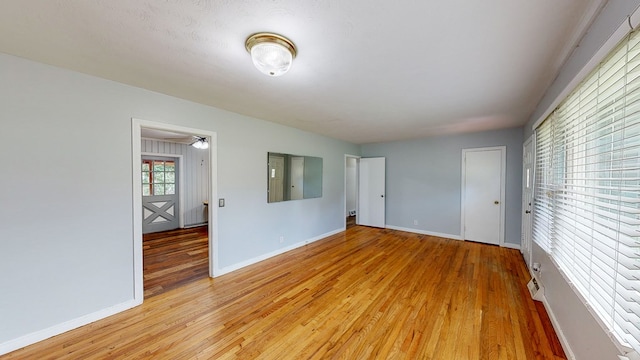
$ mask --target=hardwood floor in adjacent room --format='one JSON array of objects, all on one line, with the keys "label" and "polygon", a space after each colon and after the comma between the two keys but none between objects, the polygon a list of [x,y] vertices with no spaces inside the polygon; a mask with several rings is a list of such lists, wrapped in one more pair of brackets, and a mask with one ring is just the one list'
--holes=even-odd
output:
[{"label": "hardwood floor in adjacent room", "polygon": [[147,359],[499,359],[565,359],[542,307],[537,307],[525,288],[529,277],[520,253],[516,250],[390,230],[355,226],[341,233],[215,279],[204,278],[149,298],[140,306],[8,354],[2,359]]},{"label": "hardwood floor in adjacent room", "polygon": [[145,298],[159,294],[196,280],[209,277],[208,248],[208,239],[207,226],[185,229],[181,229],[147,234],[143,235],[143,258],[144,294]]},{"label": "hardwood floor in adjacent room", "polygon": [[348,228],[352,227],[356,225],[356,216],[349,216],[347,217],[346,218],[346,227]]}]

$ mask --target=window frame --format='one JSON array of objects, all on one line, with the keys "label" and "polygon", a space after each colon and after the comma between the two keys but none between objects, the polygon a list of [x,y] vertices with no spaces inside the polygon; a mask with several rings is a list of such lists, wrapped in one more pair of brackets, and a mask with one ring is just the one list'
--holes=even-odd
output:
[{"label": "window frame", "polygon": [[[178,175],[177,160],[147,159],[142,159],[141,166],[141,176],[144,176],[147,172],[149,177],[149,182],[145,183],[143,179],[141,179],[142,183],[142,197],[156,196],[171,195],[175,195],[178,190]],[[163,162],[163,171],[164,177],[163,181],[159,183],[155,181],[155,177],[154,173],[159,171],[154,171],[154,164],[157,162]],[[156,194],[155,185],[163,185],[164,193],[162,194]],[[174,177],[173,182],[166,182],[166,173],[173,173]],[[174,188],[173,193],[169,194],[166,193],[167,185],[173,185]],[[166,163],[172,163],[174,167],[173,171],[166,171]],[[144,187],[149,186],[149,194],[145,195]],[[144,164],[149,164],[149,171],[144,171]]]}]

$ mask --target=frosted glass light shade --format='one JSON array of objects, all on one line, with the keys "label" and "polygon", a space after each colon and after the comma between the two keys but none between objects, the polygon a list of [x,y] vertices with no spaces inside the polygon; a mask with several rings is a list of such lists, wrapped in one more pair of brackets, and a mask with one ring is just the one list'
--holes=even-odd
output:
[{"label": "frosted glass light shade", "polygon": [[269,33],[257,33],[249,37],[245,43],[246,49],[250,52],[253,63],[256,68],[263,73],[269,76],[280,76],[284,74],[290,69],[293,59],[296,55],[297,51],[294,44],[288,39],[280,35]]},{"label": "frosted glass light shade", "polygon": [[293,58],[292,54],[285,47],[278,44],[265,42],[253,46],[251,50],[251,55],[253,63],[259,71],[270,76],[280,76],[287,72],[291,66]]}]

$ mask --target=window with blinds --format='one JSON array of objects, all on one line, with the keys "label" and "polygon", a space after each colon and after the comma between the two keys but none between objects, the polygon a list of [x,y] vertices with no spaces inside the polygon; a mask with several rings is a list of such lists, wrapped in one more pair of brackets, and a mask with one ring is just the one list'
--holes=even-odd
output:
[{"label": "window with blinds", "polygon": [[606,329],[620,344],[640,352],[640,35],[633,33],[628,36],[557,108],[536,130],[536,160],[533,238],[549,255],[572,284],[589,309],[599,318]]}]

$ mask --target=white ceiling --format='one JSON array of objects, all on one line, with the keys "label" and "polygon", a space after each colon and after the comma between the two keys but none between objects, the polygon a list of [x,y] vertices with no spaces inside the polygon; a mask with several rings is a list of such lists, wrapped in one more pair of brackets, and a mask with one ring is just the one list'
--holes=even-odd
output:
[{"label": "white ceiling", "polygon": [[199,138],[204,137],[198,134],[189,134],[163,130],[147,128],[141,128],[141,138],[144,139],[160,140],[168,142],[187,144],[191,144],[195,142]]},{"label": "white ceiling", "polygon": [[[357,143],[378,142],[521,126],[526,122],[561,66],[606,0],[398,0],[164,0],[3,0],[0,4],[0,51],[275,122]],[[277,78],[270,78],[256,71],[244,46],[245,38],[260,31],[276,32],[289,37],[297,46],[298,54],[289,73]]]}]

